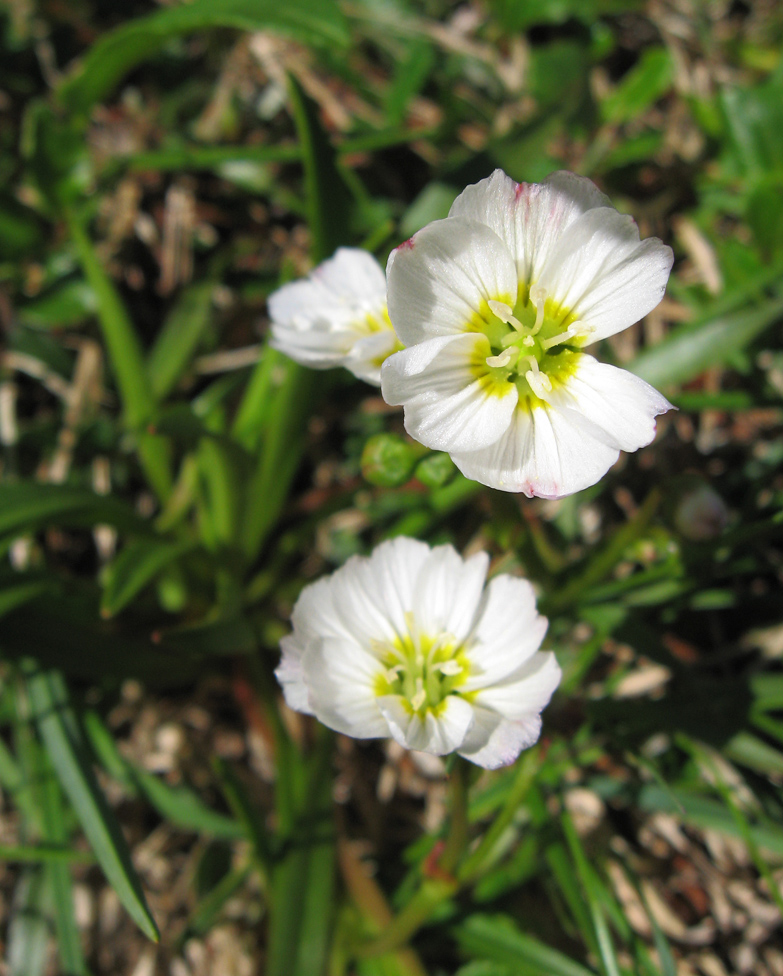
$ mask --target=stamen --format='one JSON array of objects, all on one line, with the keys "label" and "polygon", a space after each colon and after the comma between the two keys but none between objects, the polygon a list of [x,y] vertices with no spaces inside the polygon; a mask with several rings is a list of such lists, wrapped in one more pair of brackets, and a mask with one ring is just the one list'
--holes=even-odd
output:
[{"label": "stamen", "polygon": [[496,356],[487,357],[486,362],[489,367],[505,367],[513,364],[516,360],[519,354],[519,348],[515,346],[511,346],[510,348],[506,348],[503,352]]},{"label": "stamen", "polygon": [[443,674],[447,676],[456,676],[462,672],[462,667],[456,660],[452,659],[441,663],[435,666],[435,670],[439,670]]},{"label": "stamen", "polygon": [[417,712],[425,703],[427,696],[423,686],[423,681],[420,676],[416,681],[417,692],[410,700],[411,707]]},{"label": "stamen", "polygon": [[579,330],[574,330],[572,326],[566,331],[556,335],[548,339],[541,340],[541,346],[545,351],[570,339],[577,335]]},{"label": "stamen", "polygon": [[548,398],[547,394],[552,391],[552,385],[548,376],[540,371],[535,357],[531,356],[525,358],[531,367],[525,374],[525,378],[538,398],[548,402]]},{"label": "stamen", "polygon": [[541,285],[534,285],[530,290],[530,299],[536,307],[536,319],[533,327],[531,331],[531,335],[535,336],[543,326],[545,309],[545,304],[547,296],[547,291]]},{"label": "stamen", "polygon": [[524,327],[514,315],[513,310],[508,304],[495,300],[488,300],[487,304],[492,312],[504,323],[510,325],[518,331],[524,331]]},{"label": "stamen", "polygon": [[388,669],[385,674],[385,677],[388,682],[393,684],[396,681],[399,674],[400,673],[405,670],[404,666],[400,664],[401,665],[396,665]]}]

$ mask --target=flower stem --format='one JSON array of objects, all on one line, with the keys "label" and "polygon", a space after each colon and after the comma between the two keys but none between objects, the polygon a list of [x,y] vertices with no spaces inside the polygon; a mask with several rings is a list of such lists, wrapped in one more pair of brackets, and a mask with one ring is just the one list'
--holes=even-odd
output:
[{"label": "flower stem", "polygon": [[485,862],[491,855],[499,839],[512,822],[530,786],[539,765],[539,748],[529,749],[519,762],[514,780],[501,810],[475,849],[460,866],[457,872],[457,876],[460,886],[472,883],[483,870]]},{"label": "flower stem", "polygon": [[459,886],[456,880],[426,878],[409,902],[391,921],[381,936],[355,950],[358,957],[373,957],[383,955],[397,949],[408,942],[411,937],[427,922],[437,908],[457,891]]},{"label": "flower stem", "polygon": [[468,814],[467,810],[468,796],[469,767],[468,762],[458,755],[450,779],[451,819],[448,833],[442,853],[438,861],[438,868],[446,873],[452,873],[464,852],[468,839]]}]

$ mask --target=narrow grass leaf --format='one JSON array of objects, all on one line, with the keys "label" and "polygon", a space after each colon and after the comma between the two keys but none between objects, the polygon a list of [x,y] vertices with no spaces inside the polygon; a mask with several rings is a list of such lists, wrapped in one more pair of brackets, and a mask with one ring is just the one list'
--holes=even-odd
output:
[{"label": "narrow grass leaf", "polygon": [[689,381],[710,367],[724,364],[737,352],[743,349],[783,315],[783,299],[779,297],[766,301],[755,307],[677,327],[661,342],[638,355],[625,367],[654,386],[667,388]]},{"label": "narrow grass leaf", "polygon": [[539,976],[543,972],[549,976],[595,976],[595,972],[535,938],[520,931],[510,917],[502,915],[488,915],[474,914],[463,921],[452,933],[462,950],[471,955],[510,967],[515,976]]},{"label": "narrow grass leaf", "polygon": [[68,796],[100,865],[122,904],[145,935],[156,942],[160,936],[148,907],[121,830],[96,780],[84,744],[75,733],[77,723],[69,705],[64,683],[58,672],[41,670],[34,662],[27,659],[23,666],[32,713],[60,783]]},{"label": "narrow grass leaf", "polygon": [[104,579],[104,589],[101,606],[101,614],[105,617],[113,616],[130,603],[137,594],[146,586],[163,570],[195,548],[195,543],[189,542],[176,543],[151,539],[144,539],[130,544],[124,548],[106,568]]},{"label": "narrow grass leaf", "polygon": [[151,531],[149,525],[140,519],[127,504],[109,496],[101,496],[87,489],[28,481],[0,484],[0,534],[11,533],[20,533],[53,524],[60,526],[103,524],[109,524],[126,531],[146,534]]},{"label": "narrow grass leaf", "polygon": [[172,38],[198,31],[208,31],[218,27],[229,27],[245,31],[276,30],[317,45],[345,46],[349,40],[346,23],[338,5],[330,0],[287,0],[283,4],[270,0],[193,0],[189,3],[179,3],[125,23],[94,43],[71,77],[62,85],[59,92],[60,100],[76,113],[87,113],[92,105],[106,97],[125,74],[138,64],[152,57]]},{"label": "narrow grass leaf", "polygon": [[23,871],[15,887],[13,904],[11,909],[6,942],[5,959],[9,976],[43,976],[47,966],[51,931],[48,919],[48,908],[51,903],[50,881],[44,871],[38,868],[28,868]]},{"label": "narrow grass leaf", "polygon": [[147,357],[147,375],[152,393],[157,401],[163,400],[174,388],[188,367],[212,321],[212,295],[215,287],[212,281],[198,282],[185,289],[168,315]]}]

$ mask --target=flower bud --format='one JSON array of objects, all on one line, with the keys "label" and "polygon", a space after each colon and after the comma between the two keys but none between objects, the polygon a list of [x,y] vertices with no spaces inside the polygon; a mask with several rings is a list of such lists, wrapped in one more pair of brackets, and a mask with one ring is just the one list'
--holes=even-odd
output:
[{"label": "flower bud", "polygon": [[396,487],[409,481],[420,452],[398,435],[382,433],[370,437],[366,443],[361,456],[361,467],[364,478],[372,484],[382,487]]}]

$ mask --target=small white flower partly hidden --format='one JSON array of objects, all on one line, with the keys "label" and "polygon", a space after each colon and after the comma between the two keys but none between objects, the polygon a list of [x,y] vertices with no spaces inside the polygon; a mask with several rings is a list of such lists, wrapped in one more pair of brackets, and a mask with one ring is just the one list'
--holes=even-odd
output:
[{"label": "small white flower partly hidden", "polygon": [[634,219],[620,214],[590,180],[565,172],[554,173],[543,184],[518,184],[498,169],[489,178],[466,188],[454,203],[447,218],[429,224],[391,254],[387,268],[389,313],[404,350],[387,359],[382,371],[382,393],[388,404],[404,405],[406,430],[426,446],[449,452],[458,468],[468,477],[495,488],[551,498],[570,494],[597,482],[623,451],[633,451],[653,441],[656,416],[672,407],[664,397],[632,373],[598,362],[582,348],[627,328],[653,309],[663,296],[673,258],[671,250],[655,237],[641,241]]},{"label": "small white flower partly hidden", "polygon": [[271,322],[272,346],[299,363],[317,369],[344,366],[360,379],[379,386],[381,365],[388,355],[402,348],[392,328],[387,309],[385,274],[373,255],[360,249],[339,248],[333,256],[316,267],[307,278],[284,285],[270,296],[268,303]]},{"label": "small white flower partly hidden", "polygon": [[541,713],[559,683],[561,672],[552,652],[538,652],[548,621],[537,613],[533,589],[526,580],[499,574],[485,586],[489,558],[484,552],[463,560],[451,545],[433,547],[401,536],[378,546],[369,557],[352,557],[341,569],[305,588],[292,611],[293,634],[281,640],[282,660],[276,672],[289,707],[315,716],[328,727],[357,738],[391,737],[409,749],[440,755],[455,752],[488,769],[508,764],[540,737]]}]

